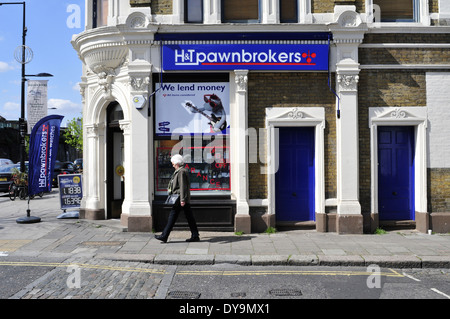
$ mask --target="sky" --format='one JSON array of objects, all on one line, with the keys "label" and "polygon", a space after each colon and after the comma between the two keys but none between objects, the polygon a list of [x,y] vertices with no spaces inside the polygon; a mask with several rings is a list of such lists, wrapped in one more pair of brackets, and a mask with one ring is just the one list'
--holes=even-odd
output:
[{"label": "sky", "polygon": [[[81,97],[78,83],[81,81],[82,71],[82,64],[70,42],[74,34],[78,34],[84,31],[84,0],[26,0],[26,25],[28,30],[25,44],[32,49],[34,54],[33,60],[26,65],[26,75],[34,75],[40,73],[49,73],[54,76],[50,78],[42,78],[30,77],[31,80],[43,79],[48,81],[48,107],[54,109],[48,109],[48,115],[56,114],[65,116],[61,126],[67,126],[67,122],[82,115]],[[21,94],[21,65],[14,58],[14,50],[22,44],[22,27],[23,5],[1,5],[0,10],[0,115],[9,120],[18,120],[20,116]],[[20,0],[0,0],[0,2],[21,2]]]}]

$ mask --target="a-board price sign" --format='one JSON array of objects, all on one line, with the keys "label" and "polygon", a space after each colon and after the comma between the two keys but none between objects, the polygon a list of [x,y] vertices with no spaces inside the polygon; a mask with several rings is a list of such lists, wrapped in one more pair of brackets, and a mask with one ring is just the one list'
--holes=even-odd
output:
[{"label": "a-board price sign", "polygon": [[58,180],[60,195],[60,199],[61,209],[64,210],[70,208],[76,208],[80,207],[81,201],[83,196],[82,193],[82,178],[81,174],[68,174],[64,175],[60,174],[62,175],[58,175]]}]

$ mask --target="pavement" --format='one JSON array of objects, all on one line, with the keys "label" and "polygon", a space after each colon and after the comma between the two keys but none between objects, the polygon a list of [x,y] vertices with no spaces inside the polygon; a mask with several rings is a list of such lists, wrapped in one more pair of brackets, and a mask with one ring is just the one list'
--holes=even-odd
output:
[{"label": "pavement", "polygon": [[40,261],[47,258],[68,259],[81,258],[86,259],[143,262],[151,264],[174,265],[194,265],[228,264],[249,265],[344,266],[367,266],[375,264],[380,267],[403,268],[443,268],[450,269],[450,234],[426,234],[411,230],[401,230],[389,231],[385,234],[341,235],[334,233],[320,233],[313,230],[299,230],[279,231],[273,234],[257,233],[239,235],[229,232],[200,231],[201,242],[188,243],[184,240],[190,237],[190,232],[173,230],[166,245],[155,239],[153,233],[143,233],[129,232],[116,220],[91,221],[87,220],[56,218],[63,212],[60,208],[58,191],[55,189],[41,198],[37,197],[29,202],[30,214],[41,218],[41,222],[32,224],[18,224],[15,219],[27,216],[28,201],[16,199],[12,202],[6,195],[0,195],[0,261],[28,258],[35,258]]}]

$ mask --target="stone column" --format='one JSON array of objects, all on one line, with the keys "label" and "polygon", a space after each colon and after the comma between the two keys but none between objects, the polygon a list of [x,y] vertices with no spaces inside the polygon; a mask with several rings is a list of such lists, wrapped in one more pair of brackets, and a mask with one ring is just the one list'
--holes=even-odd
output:
[{"label": "stone column", "polygon": [[84,189],[83,190],[83,199],[80,211],[80,218],[94,220],[105,219],[105,211],[101,196],[102,192],[100,188],[105,186],[100,184],[102,168],[100,165],[100,143],[104,143],[104,134],[99,134],[100,129],[104,129],[104,125],[91,124],[93,125],[86,125],[87,144],[85,148],[86,153],[85,157],[87,160],[84,167],[83,182]]},{"label": "stone column", "polygon": [[361,212],[361,206],[359,202],[359,149],[358,126],[358,85],[359,77],[358,48],[364,37],[364,33],[367,29],[356,12],[354,6],[336,6],[335,11],[337,22],[330,26],[336,48],[336,88],[338,99],[339,112],[337,118],[337,142],[337,210],[336,231],[341,234],[350,233],[358,234],[363,232],[363,218]]},{"label": "stone column", "polygon": [[150,83],[150,79],[149,75],[151,66],[147,63],[136,68],[132,63],[129,66],[129,73],[130,105],[129,107],[131,116],[129,121],[123,120],[119,122],[124,135],[125,198],[122,207],[121,223],[127,225],[129,232],[151,232],[152,228],[151,200],[152,198],[150,188],[153,182],[153,174],[151,174],[153,154],[150,150],[151,140],[151,133],[149,127],[152,120],[148,115],[148,86]]},{"label": "stone column", "polygon": [[251,220],[249,212],[248,195],[248,138],[247,134],[248,98],[247,96],[248,70],[235,70],[235,88],[234,101],[232,101],[230,109],[232,119],[231,126],[231,163],[232,185],[232,192],[236,200],[235,231],[240,231],[247,233],[251,233]]}]

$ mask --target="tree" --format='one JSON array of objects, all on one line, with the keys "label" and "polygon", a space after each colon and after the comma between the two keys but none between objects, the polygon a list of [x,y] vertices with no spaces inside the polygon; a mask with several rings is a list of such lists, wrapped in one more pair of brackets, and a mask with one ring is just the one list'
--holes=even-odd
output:
[{"label": "tree", "polygon": [[83,122],[82,118],[74,118],[68,122],[67,130],[65,131],[64,136],[66,140],[65,142],[69,145],[76,148],[77,150],[82,151],[83,151]]}]

